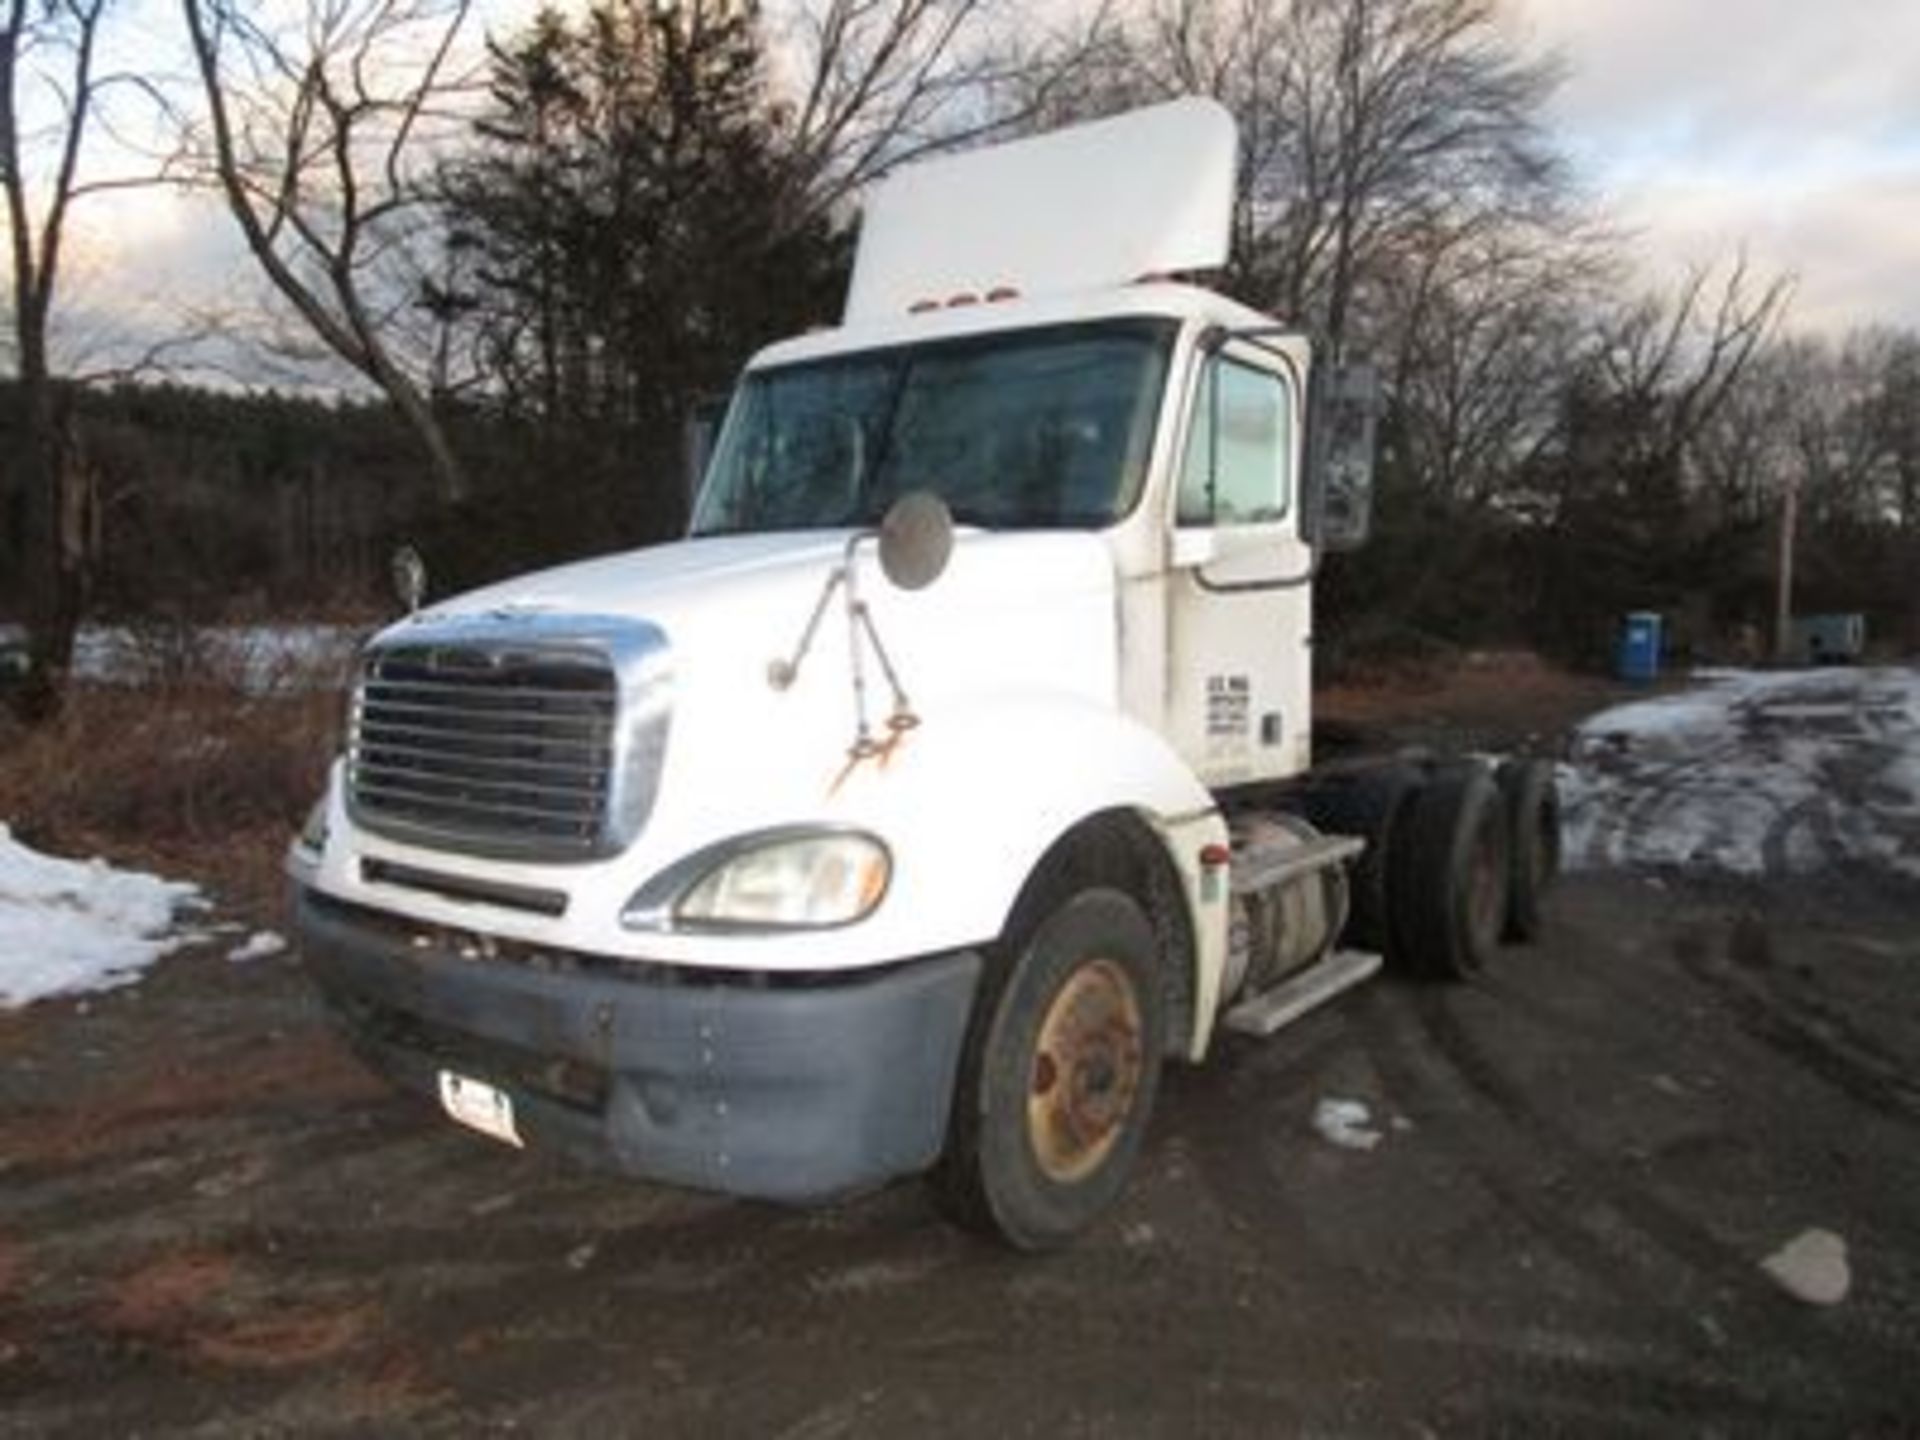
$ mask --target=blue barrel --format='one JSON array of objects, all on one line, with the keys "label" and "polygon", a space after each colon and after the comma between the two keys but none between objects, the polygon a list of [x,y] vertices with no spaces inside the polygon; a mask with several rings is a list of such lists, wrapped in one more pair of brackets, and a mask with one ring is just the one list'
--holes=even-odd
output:
[{"label": "blue barrel", "polygon": [[1659,675],[1662,644],[1662,616],[1656,612],[1640,611],[1625,615],[1621,626],[1617,656],[1617,673],[1621,679],[1634,682],[1653,682]]}]

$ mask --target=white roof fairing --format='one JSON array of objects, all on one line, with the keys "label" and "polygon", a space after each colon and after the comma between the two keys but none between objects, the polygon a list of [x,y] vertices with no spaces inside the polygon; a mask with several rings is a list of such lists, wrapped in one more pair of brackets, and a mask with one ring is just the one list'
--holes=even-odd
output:
[{"label": "white roof fairing", "polygon": [[1227,109],[1210,99],[1190,97],[1026,139],[906,166],[879,182],[867,199],[843,323],[850,325],[905,313],[917,302],[1009,286],[1030,297],[1117,286],[1145,275],[1216,267],[1228,258],[1237,147],[1236,125]]}]

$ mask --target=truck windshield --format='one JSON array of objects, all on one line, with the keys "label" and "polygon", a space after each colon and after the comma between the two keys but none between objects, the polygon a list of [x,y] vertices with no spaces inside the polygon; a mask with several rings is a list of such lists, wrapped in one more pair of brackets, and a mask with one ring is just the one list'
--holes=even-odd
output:
[{"label": "truck windshield", "polygon": [[928,489],[944,499],[957,522],[990,528],[1101,527],[1127,514],[1141,489],[1176,322],[1150,318],[1013,332],[854,354],[749,373],[736,397],[696,508],[694,535],[873,525],[899,495]]}]

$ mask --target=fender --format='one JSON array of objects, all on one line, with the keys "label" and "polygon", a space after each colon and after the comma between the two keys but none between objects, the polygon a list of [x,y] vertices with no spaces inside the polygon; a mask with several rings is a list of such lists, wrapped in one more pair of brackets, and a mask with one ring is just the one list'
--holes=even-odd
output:
[{"label": "fender", "polygon": [[847,787],[848,810],[871,815],[874,830],[895,847],[895,888],[871,924],[906,919],[921,949],[978,945],[1001,935],[1023,887],[1047,853],[1076,826],[1102,812],[1130,809],[1151,826],[1179,877],[1194,945],[1195,1024],[1187,1046],[1191,1059],[1203,1056],[1213,1020],[1228,931],[1225,874],[1207,874],[1198,857],[1205,846],[1226,843],[1228,833],[1212,796],[1161,736],[1121,712],[1074,698],[1022,697],[948,711],[908,736],[888,765],[863,768]]}]

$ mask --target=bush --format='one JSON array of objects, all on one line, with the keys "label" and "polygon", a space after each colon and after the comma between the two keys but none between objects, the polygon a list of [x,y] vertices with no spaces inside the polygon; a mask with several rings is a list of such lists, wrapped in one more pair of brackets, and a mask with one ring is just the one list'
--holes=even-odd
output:
[{"label": "bush", "polygon": [[206,884],[227,898],[266,907],[278,902],[280,854],[321,788],[327,762],[338,746],[343,706],[337,692],[249,695],[232,686],[205,682],[136,689],[76,685],[58,717],[29,731],[7,721],[0,737],[0,814],[21,840],[41,850],[68,855],[104,854]]}]

